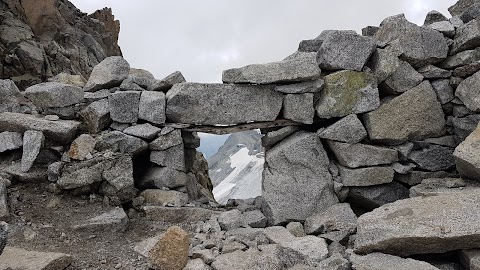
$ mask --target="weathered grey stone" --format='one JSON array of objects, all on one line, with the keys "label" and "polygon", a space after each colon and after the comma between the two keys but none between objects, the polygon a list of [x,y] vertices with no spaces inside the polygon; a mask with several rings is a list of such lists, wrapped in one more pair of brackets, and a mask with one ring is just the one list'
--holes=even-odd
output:
[{"label": "weathered grey stone", "polygon": [[453,168],[455,164],[453,156],[454,148],[436,145],[429,146],[429,147],[414,151],[409,155],[409,159],[416,163],[418,168],[429,171],[444,171]]},{"label": "weathered grey stone", "polygon": [[93,133],[94,134],[99,132],[105,129],[111,124],[112,120],[110,116],[110,112],[109,108],[108,99],[103,99],[93,102],[80,112],[80,116],[82,121],[89,133]]},{"label": "weathered grey stone", "polygon": [[281,226],[271,226],[273,227],[268,227],[263,230],[262,232],[266,237],[270,243],[277,244],[284,242],[288,242],[294,240],[295,236],[288,231],[285,227]]},{"label": "weathered grey stone", "polygon": [[202,208],[190,207],[173,207],[151,206],[145,206],[144,209],[147,219],[154,221],[162,221],[172,223],[183,223],[205,221],[209,220],[212,216],[220,214],[220,212]]},{"label": "weathered grey stone", "polygon": [[361,71],[370,56],[376,48],[375,43],[370,37],[364,37],[350,31],[332,31],[324,40],[318,51],[317,60],[320,68],[328,70],[339,70],[343,69]]},{"label": "weathered grey stone", "polygon": [[90,160],[73,163],[68,163],[63,167],[62,174],[57,181],[57,186],[61,189],[74,189],[84,187],[96,183],[103,181],[102,174],[103,171],[108,168],[111,167],[111,163],[103,158],[97,157]]},{"label": "weathered grey stone", "polygon": [[22,94],[12,80],[0,80],[0,112],[15,112],[19,113],[21,112],[25,112],[25,108],[22,108],[22,104],[26,104],[27,100]]},{"label": "weathered grey stone", "polygon": [[141,94],[139,106],[139,119],[145,120],[151,122],[155,124],[161,124],[165,123],[166,118],[165,114],[165,110],[166,98],[164,92],[147,91],[143,91]]},{"label": "weathered grey stone", "polygon": [[478,20],[473,20],[458,28],[455,35],[454,42],[451,47],[450,54],[456,54],[463,51],[473,49],[480,45],[480,26]]},{"label": "weathered grey stone", "polygon": [[47,82],[55,82],[74,86],[82,88],[86,85],[86,80],[81,76],[83,75],[73,75],[63,72],[62,72],[50,78],[48,78]]},{"label": "weathered grey stone", "polygon": [[478,101],[476,97],[480,94],[480,89],[479,85],[480,77],[480,72],[475,73],[475,74],[461,82],[457,88],[455,94],[465,105],[469,109],[476,112],[480,111],[480,101]]},{"label": "weathered grey stone", "polygon": [[[264,203],[262,212],[268,217],[269,223],[274,224],[285,223],[289,221],[299,221],[304,220],[309,216],[314,213],[322,210],[337,202],[337,200],[334,194],[332,177],[328,171],[329,162],[325,151],[319,139],[315,133],[298,132],[284,140],[275,146],[266,153],[266,168],[263,173],[263,184],[262,188]],[[302,209],[294,206],[302,204]],[[292,166],[299,169],[292,170]]]},{"label": "weathered grey stone", "polygon": [[279,245],[283,250],[283,252],[289,254],[286,256],[300,259],[300,261],[310,265],[315,265],[323,260],[328,257],[328,246],[325,239],[317,237],[310,235],[303,237],[296,237],[290,241],[281,242]]},{"label": "weathered grey stone", "polygon": [[480,251],[477,249],[474,249],[470,250],[464,250],[460,251],[460,260],[462,264],[465,269],[477,270],[480,269]]},{"label": "weathered grey stone", "polygon": [[330,148],[334,153],[339,163],[344,166],[351,168],[356,168],[360,167],[381,165],[388,164],[398,161],[398,152],[395,150],[387,148],[370,145],[362,144],[350,144],[332,141],[327,141]]},{"label": "weathered grey stone", "polygon": [[97,138],[97,142],[95,148],[99,151],[104,151],[109,149],[115,152],[126,153],[133,155],[136,155],[141,153],[148,149],[148,143],[142,140],[142,139],[131,136],[118,131],[114,131],[103,134]]},{"label": "weathered grey stone", "polygon": [[362,254],[378,251],[403,256],[414,254],[441,253],[453,250],[478,248],[480,244],[478,240],[480,228],[479,217],[480,198],[477,193],[456,193],[458,194],[424,197],[416,197],[398,201],[376,209],[359,217],[355,245],[355,252]]},{"label": "weathered grey stone", "polygon": [[64,163],[59,161],[60,162],[54,162],[48,165],[47,173],[48,177],[48,181],[53,182],[57,182],[61,173],[62,168],[63,170]]},{"label": "weathered grey stone", "polygon": [[190,237],[186,231],[177,226],[172,226],[159,237],[158,241],[149,252],[149,268],[153,269],[166,270],[182,269],[186,266],[188,259],[188,254],[190,241]]},{"label": "weathered grey stone", "polygon": [[315,80],[319,78],[321,71],[317,63],[316,57],[316,53],[309,53],[293,59],[264,64],[254,64],[239,68],[230,69],[223,72],[222,79],[223,83],[240,83],[263,84],[297,82]]},{"label": "weathered grey stone", "polygon": [[247,211],[243,213],[242,212],[242,216],[243,224],[247,225],[253,228],[265,228],[267,224],[267,219],[260,210],[254,210],[250,211]]},{"label": "weathered grey stone", "polygon": [[409,258],[406,259],[387,254],[379,253],[373,253],[364,256],[360,256],[355,254],[350,255],[350,260],[352,264],[353,269],[362,270],[376,270],[393,269],[412,270],[416,270],[420,269],[424,270],[438,270],[440,269],[426,262],[422,261],[416,260]]},{"label": "weathered grey stone", "polygon": [[111,166],[105,169],[102,173],[102,178],[107,182],[103,182],[99,190],[99,193],[105,196],[107,196],[113,201],[123,203],[131,202],[138,192],[134,186],[133,165],[132,157],[127,154],[116,156],[114,160],[111,161]]},{"label": "weathered grey stone", "polygon": [[455,150],[453,154],[458,172],[464,177],[468,179],[480,180],[480,158],[478,154],[479,148],[478,142],[480,137],[480,129],[478,126]]},{"label": "weathered grey stone", "polygon": [[151,125],[147,123],[146,124],[142,124],[136,125],[129,127],[124,130],[123,129],[123,133],[137,137],[144,139],[150,140],[156,137],[157,135],[161,130],[160,128]]},{"label": "weathered grey stone", "polygon": [[357,225],[356,222],[357,217],[352,210],[349,204],[345,203],[342,203],[333,205],[322,212],[313,215],[306,219],[305,224],[305,232],[308,234],[313,234],[317,235],[334,231],[340,231],[344,230],[353,233],[355,230]]},{"label": "weathered grey stone", "polygon": [[321,93],[315,108],[319,117],[323,118],[342,117],[352,114],[368,112],[377,109],[380,105],[380,103],[376,79],[374,76],[367,73],[352,71],[341,71],[325,76],[325,87]]},{"label": "weathered grey stone", "polygon": [[158,138],[149,144],[149,148],[152,150],[162,151],[168,149],[172,147],[177,146],[183,143],[182,134],[181,135],[181,130],[174,130],[165,134],[163,134],[163,129]]},{"label": "weathered grey stone", "polygon": [[149,86],[147,90],[152,91],[165,91],[170,90],[173,85],[180,83],[186,82],[186,81],[183,75],[180,71],[176,71],[174,72],[163,79],[154,81],[154,83],[150,86]]},{"label": "weathered grey stone", "polygon": [[192,252],[191,258],[194,259],[199,258],[203,260],[205,264],[211,264],[215,259],[215,257],[211,249],[204,249],[200,250],[197,250]]},{"label": "weathered grey stone", "polygon": [[23,143],[22,136],[22,134],[17,132],[12,132],[6,131],[0,133],[0,153],[11,150],[14,150],[22,147]]},{"label": "weathered grey stone", "polygon": [[323,130],[319,130],[317,133],[320,138],[325,139],[353,144],[361,141],[367,137],[367,133],[363,125],[356,115],[352,114],[345,117]]},{"label": "weathered grey stone", "polygon": [[181,134],[184,144],[185,148],[191,149],[195,149],[199,147],[200,147],[200,138],[197,133],[198,132],[193,132],[185,131],[184,132],[183,129]]},{"label": "weathered grey stone", "polygon": [[353,169],[347,168],[342,166],[338,166],[341,180],[344,186],[350,187],[355,186],[370,186],[384,184],[392,182],[394,177],[394,170],[390,167],[383,167],[379,166],[363,168]]},{"label": "weathered grey stone", "polygon": [[366,209],[373,209],[378,207],[382,205],[394,202],[398,200],[404,199],[409,197],[409,189],[400,184],[393,181],[392,183],[374,186],[366,187],[350,187],[349,190],[348,199],[350,203],[358,207],[362,207]]},{"label": "weathered grey stone", "polygon": [[271,86],[259,86],[216,84],[182,83],[174,86],[167,94],[167,122],[179,123],[209,125],[235,124],[251,122],[274,121],[279,114],[282,106],[283,96],[281,93],[275,92]]},{"label": "weathered grey stone", "polygon": [[28,130],[35,130],[42,131],[47,139],[62,143],[70,143],[73,139],[80,125],[80,123],[76,121],[63,120],[53,121],[49,121],[42,118],[27,114],[13,113],[6,112],[4,113],[0,113],[0,131],[9,131],[20,132],[22,133]]},{"label": "weathered grey stone", "polygon": [[145,199],[145,204],[154,205],[158,205],[163,206],[167,204],[171,204],[177,206],[185,206],[188,202],[188,195],[185,193],[169,190],[168,191],[156,189],[148,189],[144,191],[139,195]]},{"label": "weathered grey stone", "polygon": [[186,266],[182,269],[185,270],[212,270],[212,269],[209,265],[205,264],[203,260],[199,258],[197,259],[192,259],[188,261]]},{"label": "weathered grey stone", "polygon": [[[6,185],[4,181],[0,181],[0,221],[4,220],[9,217],[9,211],[7,197],[7,189]],[[4,244],[6,241],[6,234],[4,237],[5,232],[4,231],[6,228],[0,224],[0,255],[5,245]]]},{"label": "weathered grey stone", "polygon": [[314,93],[305,93],[303,94],[288,94],[284,96],[283,105],[283,117],[290,120],[306,124],[313,124],[313,119],[315,115],[314,102]]},{"label": "weathered grey stone", "polygon": [[399,67],[402,61],[398,58],[401,54],[400,48],[394,44],[388,46],[384,48],[377,48],[370,58],[369,63],[369,68],[372,70],[376,77],[378,82],[380,83],[384,81],[389,77],[392,76]]},{"label": "weathered grey stone", "polygon": [[408,174],[412,172],[414,168],[418,167],[416,165],[411,163],[405,164],[400,163],[396,162],[397,163],[392,164],[392,167],[395,172],[395,173],[402,174]]},{"label": "weathered grey stone", "polygon": [[108,99],[111,120],[118,122],[123,123],[133,123],[137,122],[138,118],[140,98],[141,92],[135,91],[118,91],[109,96]]},{"label": "weathered grey stone", "polygon": [[238,228],[244,225],[241,216],[242,213],[239,210],[235,209],[225,212],[221,213],[218,218],[218,221],[222,229],[226,231]]},{"label": "weathered grey stone", "polygon": [[418,67],[439,62],[447,57],[448,51],[448,45],[443,35],[437,31],[426,27],[420,27],[408,21],[403,14],[401,14],[384,19],[374,37],[379,45],[397,43],[401,52],[400,58],[406,61],[414,67]]},{"label": "weathered grey stone", "polygon": [[476,128],[479,123],[480,123],[480,115],[478,114],[472,114],[474,115],[469,115],[465,117],[453,117],[452,121],[457,142],[461,142],[465,140]]},{"label": "weathered grey stone", "polygon": [[312,93],[316,93],[322,90],[324,86],[325,83],[323,79],[317,79],[319,80],[293,84],[283,85],[279,85],[274,88],[274,91],[283,93],[288,94],[293,94]]},{"label": "weathered grey stone", "polygon": [[437,95],[438,100],[439,100],[442,105],[447,103],[451,101],[455,98],[454,91],[449,82],[449,80],[445,79],[443,80],[435,80],[431,82],[433,88]]},{"label": "weathered grey stone", "polygon": [[80,160],[84,160],[88,157],[86,156],[91,155],[91,154],[95,147],[96,141],[93,137],[87,134],[82,134],[77,138],[73,141],[67,154],[71,159]]},{"label": "weathered grey stone", "polygon": [[272,146],[281,141],[292,134],[298,131],[299,131],[299,127],[293,126],[288,126],[286,127],[281,128],[278,130],[269,132],[266,134],[261,138],[262,142],[262,146],[267,147],[268,147]]},{"label": "weathered grey stone", "polygon": [[0,222],[0,255],[2,254],[5,247],[7,243],[8,237],[9,228],[7,223],[3,222]]},{"label": "weathered grey stone", "polygon": [[302,223],[298,222],[291,222],[286,225],[286,229],[293,235],[296,237],[302,237],[306,236],[306,234],[303,226]]},{"label": "weathered grey stone", "polygon": [[477,3],[477,0],[459,0],[453,5],[448,8],[448,10],[452,16],[458,16],[460,15],[467,10],[468,10],[469,7],[474,4]]},{"label": "weathered grey stone", "polygon": [[130,65],[126,60],[119,56],[113,56],[106,58],[96,66],[94,68],[91,73],[89,78],[85,86],[85,91],[96,91],[102,89],[108,88],[112,88],[121,84],[124,79],[126,79],[129,74],[130,69]]},{"label": "weathered grey stone", "polygon": [[480,49],[476,49],[472,50],[468,50],[460,52],[454,55],[448,57],[438,65],[442,68],[449,69],[453,69],[471,64],[476,62],[480,60]]},{"label": "weathered grey stone", "polygon": [[414,186],[410,189],[410,197],[424,196],[432,196],[445,195],[457,193],[472,192],[480,192],[480,182],[472,180],[466,180],[459,178],[433,178],[429,179],[424,179],[421,184]]},{"label": "weathered grey stone", "polygon": [[371,36],[369,37],[376,35],[374,34],[378,31],[379,27],[375,26],[368,26],[363,28],[362,29],[362,35],[365,36]]},{"label": "weathered grey stone", "polygon": [[403,175],[395,175],[395,180],[402,183],[406,184],[410,186],[417,185],[421,183],[424,179],[435,178],[439,178],[454,177],[454,175],[442,171],[434,172],[415,171],[415,170],[411,172],[411,173]]},{"label": "weathered grey stone", "polygon": [[108,231],[119,232],[125,231],[127,229],[129,220],[124,210],[120,207],[116,207],[102,214],[89,219],[79,224],[73,224],[71,229],[93,232],[102,232],[108,230]]},{"label": "weathered grey stone", "polygon": [[13,178],[21,182],[30,183],[35,183],[46,182],[48,179],[47,173],[45,168],[43,167],[38,166],[34,165],[29,171],[30,172],[22,172],[20,162],[16,162],[5,168],[5,172],[6,172],[14,177]]},{"label": "weathered grey stone", "polygon": [[480,61],[478,61],[468,65],[456,68],[453,72],[453,75],[457,77],[465,78],[470,76],[480,70]]},{"label": "weathered grey stone", "polygon": [[53,82],[48,82],[35,85],[29,87],[25,90],[24,95],[30,100],[38,107],[65,107],[79,103],[84,99],[84,93],[82,88],[66,84],[59,83]]},{"label": "weathered grey stone", "polygon": [[435,10],[431,10],[433,11],[428,12],[425,19],[424,24],[424,25],[428,25],[437,22],[448,21],[448,18],[447,18],[441,13]]},{"label": "weathered grey stone", "polygon": [[231,253],[223,254],[217,257],[215,261],[212,263],[212,267],[216,270],[233,270],[231,269],[240,270],[273,270],[280,269],[284,268],[285,263],[281,260],[283,253],[278,245],[263,245],[260,251],[257,249],[250,249],[246,251],[236,251]]},{"label": "weathered grey stone", "polygon": [[418,69],[418,72],[424,76],[424,78],[429,79],[441,79],[443,78],[448,79],[452,74],[452,72],[444,69],[442,69],[433,65],[428,65]]},{"label": "weathered grey stone", "polygon": [[442,135],[445,131],[445,121],[443,112],[441,106],[431,85],[426,81],[416,87],[385,103],[378,109],[373,112],[367,113],[364,118],[367,131],[371,140],[377,142],[381,142],[389,144],[400,144],[409,140],[419,140],[430,137],[437,137]]},{"label": "weathered grey stone", "polygon": [[111,94],[112,93],[110,89],[103,89],[96,92],[84,92],[84,100],[88,103],[104,99],[107,99]]},{"label": "weathered grey stone", "polygon": [[[328,258],[319,263],[318,268],[324,270],[349,270],[350,268],[350,262],[341,255],[340,253],[336,252]],[[301,270],[303,269],[299,269],[297,270]],[[307,270],[309,269],[304,269]]]},{"label": "weathered grey stone", "polygon": [[437,31],[445,35],[445,36],[453,38],[455,36],[456,32],[455,26],[449,21],[443,21],[439,22],[435,22],[426,26],[427,27]]},{"label": "weathered grey stone", "polygon": [[154,167],[149,169],[146,173],[140,180],[141,186],[148,188],[160,188],[165,187],[171,189],[182,187],[186,186],[187,180],[187,175],[183,172],[167,167]]},{"label": "weathered grey stone", "polygon": [[158,165],[167,167],[182,171],[186,171],[185,162],[185,156],[183,143],[179,145],[175,146],[162,151],[152,151],[150,155],[150,161]]},{"label": "weathered grey stone", "polygon": [[66,269],[73,261],[73,257],[70,255],[62,253],[40,252],[32,251],[28,251],[24,249],[13,247],[7,247],[4,251],[0,258],[0,269],[11,269],[34,270],[55,270]]},{"label": "weathered grey stone", "polygon": [[381,90],[387,93],[401,93],[405,92],[418,85],[424,80],[424,76],[416,71],[410,64],[404,61],[399,61],[398,66],[392,74],[387,78],[385,80],[381,86]]},{"label": "weathered grey stone", "polygon": [[29,130],[24,133],[23,140],[23,150],[21,162],[21,168],[22,172],[28,172],[33,165],[40,151],[44,144],[45,138],[44,134],[41,131]]},{"label": "weathered grey stone", "polygon": [[455,136],[453,135],[447,135],[449,136],[444,136],[436,138],[429,138],[424,141],[427,143],[437,145],[450,147],[454,148],[459,145],[455,142]]}]

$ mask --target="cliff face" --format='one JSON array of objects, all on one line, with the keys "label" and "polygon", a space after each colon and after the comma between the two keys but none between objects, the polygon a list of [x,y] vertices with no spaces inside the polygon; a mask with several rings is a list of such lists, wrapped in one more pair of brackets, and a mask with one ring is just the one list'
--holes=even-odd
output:
[{"label": "cliff face", "polygon": [[90,15],[83,13],[67,0],[46,0],[42,1],[28,0],[0,0],[0,78],[4,79],[8,78],[13,80],[21,89],[46,80],[47,78],[63,72],[81,75],[87,79],[94,66],[109,56],[123,55],[118,44],[118,37],[120,29],[120,22],[115,20],[111,9],[107,8],[98,11]]}]

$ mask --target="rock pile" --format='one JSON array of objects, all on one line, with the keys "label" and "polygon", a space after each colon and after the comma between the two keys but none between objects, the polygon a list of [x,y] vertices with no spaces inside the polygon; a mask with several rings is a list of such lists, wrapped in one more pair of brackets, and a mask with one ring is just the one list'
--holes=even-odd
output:
[{"label": "rock pile", "polygon": [[[475,1],[461,0],[450,9],[454,17],[449,19],[434,11],[429,13],[422,27],[408,22],[403,15],[388,17],[377,27],[366,27],[361,36],[353,31],[324,31],[315,39],[302,41],[297,52],[278,62],[245,66],[224,71],[223,84],[189,83],[178,71],[160,81],[146,70],[133,69],[123,57],[114,56],[106,58],[93,69],[88,80],[83,82],[73,75],[63,75],[49,82],[33,85],[21,92],[11,80],[0,81],[0,139],[0,220],[9,217],[5,194],[10,181],[29,182],[50,181],[49,189],[53,192],[79,194],[102,194],[106,203],[143,212],[148,220],[185,224],[196,221],[196,229],[189,238],[183,230],[175,228],[137,248],[159,269],[251,269],[440,269],[447,266],[437,261],[445,252],[462,251],[448,265],[461,269],[460,263],[472,269],[478,266],[480,205],[478,201],[480,176],[479,139],[480,104],[477,97],[480,85],[478,5]],[[205,158],[195,150],[200,142],[196,132],[226,133],[261,128],[263,145],[266,149],[261,198],[231,201],[226,211],[215,203]],[[85,229],[100,222],[124,228],[128,218],[123,210],[117,208],[82,225]]]}]

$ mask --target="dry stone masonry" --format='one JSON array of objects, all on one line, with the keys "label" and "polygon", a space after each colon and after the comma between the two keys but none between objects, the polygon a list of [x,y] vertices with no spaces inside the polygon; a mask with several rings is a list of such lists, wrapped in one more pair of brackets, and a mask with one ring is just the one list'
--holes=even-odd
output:
[{"label": "dry stone masonry", "polygon": [[[74,231],[128,233],[132,217],[140,217],[153,224],[157,222],[180,225],[136,245],[135,250],[143,256],[151,269],[337,269],[480,269],[480,125],[480,1],[461,0],[449,9],[454,18],[448,18],[436,11],[429,12],[422,27],[412,24],[401,14],[387,18],[380,25],[364,28],[362,35],[350,30],[326,30],[314,39],[301,41],[297,52],[280,61],[230,69],[223,72],[223,83],[189,83],[178,70],[160,81],[147,71],[133,68],[118,53],[120,49],[101,46],[118,37],[117,25],[106,10],[83,19],[92,27],[101,20],[110,33],[100,42],[89,35],[83,40],[99,50],[91,52],[89,60],[68,66],[70,74],[57,72],[65,60],[63,49],[38,22],[28,29],[12,12],[14,0],[0,6],[11,10],[0,14],[2,23],[0,55],[14,44],[19,47],[17,55],[6,57],[0,82],[0,221],[11,220],[10,206],[15,202],[11,188],[22,183],[45,185],[50,192],[67,196],[88,196],[92,202],[99,195],[107,206],[103,214],[87,218],[71,227]],[[266,152],[262,183],[262,196],[246,200],[230,200],[226,206],[219,205],[213,196],[207,161],[196,149],[201,143],[196,131],[220,134],[260,128]],[[65,269],[73,257],[62,253],[38,253],[7,246],[9,225],[0,222],[0,254],[6,244],[5,252],[0,257],[0,266],[11,267],[15,262],[11,256],[42,257],[43,269]],[[49,63],[55,48],[58,62],[42,71],[26,66],[27,53],[47,49],[37,61]],[[50,36],[48,48],[33,42],[33,34]],[[26,80],[19,78],[21,71],[30,71],[36,79]],[[24,5],[25,18],[30,24],[35,14]],[[63,23],[63,13],[56,14],[62,27],[72,27]],[[77,70],[86,63],[96,63],[94,67]],[[6,67],[22,60],[17,67]]]}]

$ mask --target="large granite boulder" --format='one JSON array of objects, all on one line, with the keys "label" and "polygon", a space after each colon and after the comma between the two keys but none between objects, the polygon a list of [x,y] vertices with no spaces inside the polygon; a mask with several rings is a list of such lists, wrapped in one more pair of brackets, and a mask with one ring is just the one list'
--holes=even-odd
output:
[{"label": "large granite boulder", "polygon": [[480,20],[472,20],[464,25],[458,28],[451,49],[450,53],[453,55],[463,51],[468,50],[474,49],[480,45]]},{"label": "large granite boulder", "polygon": [[35,130],[42,131],[47,139],[62,143],[68,144],[73,140],[80,125],[80,122],[67,120],[50,121],[46,119],[27,114],[3,112],[5,113],[0,113],[0,131],[13,131],[22,133],[28,130]]},{"label": "large granite boulder", "polygon": [[94,134],[99,132],[103,130],[109,126],[113,122],[110,116],[110,112],[109,108],[108,99],[104,98],[106,99],[101,99],[93,102],[80,112],[80,116],[84,125],[88,132]]},{"label": "large granite boulder", "polygon": [[164,92],[148,91],[143,91],[140,96],[139,111],[139,119],[145,120],[155,124],[161,124],[165,123],[166,118],[165,113],[165,106],[166,100]]},{"label": "large granite boulder", "polygon": [[377,82],[375,76],[364,72],[350,71],[344,70],[325,76],[325,85],[315,106],[318,116],[322,118],[344,117],[350,114],[364,113],[377,109],[380,105],[379,95],[377,87]]},{"label": "large granite boulder", "polygon": [[171,90],[167,93],[167,106],[166,110],[167,122],[192,124],[203,125],[217,125],[221,124],[226,125],[253,122],[274,121],[279,114],[282,107],[283,97],[281,93],[275,92],[271,86],[259,86],[239,85],[217,84],[185,83],[181,83],[173,86]]},{"label": "large granite boulder", "polygon": [[368,59],[375,49],[376,45],[372,38],[359,35],[351,31],[343,31],[331,31],[324,40],[318,51],[317,60],[320,68],[328,70],[340,70],[345,69],[350,70],[361,71],[365,65]]},{"label": "large granite boulder", "polygon": [[130,66],[128,62],[120,56],[112,56],[105,59],[97,65],[94,68],[84,88],[86,92],[87,91],[97,91],[101,89],[105,89],[112,88],[119,85],[128,77],[130,70]]},{"label": "large granite boulder", "polygon": [[366,114],[364,118],[367,131],[371,140],[388,144],[400,144],[409,140],[421,140],[430,137],[437,137],[442,135],[445,131],[445,122],[443,110],[435,92],[429,82],[425,81],[420,85],[385,103],[376,110]]},{"label": "large granite boulder", "polygon": [[137,122],[139,115],[139,107],[141,95],[141,91],[119,91],[114,93],[108,97],[108,101],[110,113],[111,120],[121,123],[133,123]]},{"label": "large granite boulder", "polygon": [[240,68],[225,70],[223,73],[222,79],[224,83],[241,83],[262,84],[281,83],[296,82],[309,81],[317,79],[320,77],[321,71],[317,63],[316,57],[316,53],[306,53],[301,56],[293,59],[264,64],[256,64],[250,65]]},{"label": "large granite boulder", "polygon": [[[281,224],[290,221],[303,221],[312,214],[319,212],[336,203],[337,199],[334,194],[332,178],[328,170],[329,164],[328,158],[316,133],[298,132],[279,143],[266,153],[266,168],[263,173],[263,187],[262,187],[264,202],[263,211],[269,220],[269,224]],[[297,205],[303,205],[299,209]]]},{"label": "large granite boulder", "polygon": [[24,105],[27,104],[27,100],[22,94],[12,80],[0,80],[0,112],[24,112],[25,110]]},{"label": "large granite boulder", "polygon": [[83,89],[75,86],[60,83],[52,82],[48,82],[31,86],[25,90],[24,95],[36,105],[36,106],[45,108],[52,107],[65,107],[79,103],[83,100],[84,96]]},{"label": "large granite boulder", "polygon": [[368,135],[363,125],[356,115],[352,114],[345,117],[333,124],[324,129],[319,130],[317,133],[320,138],[325,139],[341,142],[349,143],[353,144],[362,141]]},{"label": "large granite boulder", "polygon": [[357,235],[355,243],[355,252],[362,254],[370,253],[376,251],[403,256],[415,254],[441,253],[453,250],[480,248],[480,198],[477,192],[472,193],[458,193],[454,194],[428,197],[418,197],[400,200],[376,209],[359,217],[358,222]]},{"label": "large granite boulder", "polygon": [[13,132],[5,131],[0,133],[0,153],[11,150],[14,150],[22,147],[23,143],[22,138],[22,134],[17,132]]},{"label": "large granite boulder", "polygon": [[458,145],[453,154],[458,172],[464,177],[469,179],[478,180],[480,181],[480,155],[478,154],[480,150],[480,143],[479,145],[480,137],[480,129],[477,125],[477,127],[463,142]]},{"label": "large granite boulder", "polygon": [[332,141],[327,141],[329,147],[333,152],[336,158],[341,165],[351,168],[356,168],[361,167],[381,165],[390,164],[395,162],[399,159],[397,150],[376,146],[364,144],[351,144]]},{"label": "large granite boulder", "polygon": [[474,74],[460,83],[457,88],[455,94],[463,103],[467,108],[471,110],[476,112],[480,111],[480,100],[477,98],[480,93],[480,71]]}]

